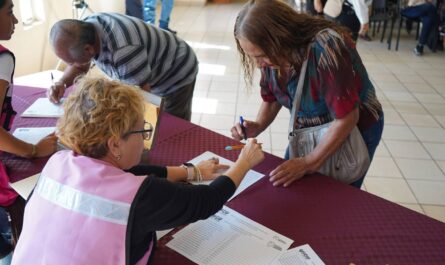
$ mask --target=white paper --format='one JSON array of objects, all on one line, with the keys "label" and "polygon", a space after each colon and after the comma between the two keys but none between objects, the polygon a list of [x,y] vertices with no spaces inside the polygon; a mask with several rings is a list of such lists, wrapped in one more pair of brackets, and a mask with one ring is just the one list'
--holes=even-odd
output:
[{"label": "white paper", "polygon": [[19,139],[28,143],[34,144],[34,145],[38,143],[41,139],[54,132],[55,131],[55,127],[34,127],[30,128],[18,128],[13,132],[13,136],[14,136]]},{"label": "white paper", "polygon": [[62,99],[60,104],[54,104],[50,102],[48,98],[39,98],[23,112],[21,116],[24,117],[39,117],[56,118],[62,116],[63,112],[62,103],[63,103],[63,99]]},{"label": "white paper", "polygon": [[22,197],[26,200],[29,196],[31,192],[34,188],[37,182],[40,175],[40,173],[37,174],[21,180],[14,183],[10,183],[11,187]]},{"label": "white paper", "polygon": [[[60,80],[63,75],[63,72],[58,70],[52,69],[54,70],[48,70],[31,74],[17,77],[14,78],[14,84],[17,85],[34,87],[43,88],[49,89],[53,84],[53,82]],[[55,78],[52,81],[51,75]]]},{"label": "white paper", "polygon": [[306,245],[299,246],[295,248],[288,250],[280,255],[271,265],[326,265],[315,252],[308,244],[304,244]]},{"label": "white paper", "polygon": [[166,245],[193,261],[199,264],[205,264],[214,265],[219,264],[256,265],[269,264],[292,244],[293,240],[281,235],[225,206],[222,210],[207,219],[196,222],[187,226],[176,234],[174,238]]},{"label": "white paper", "polygon": [[[257,181],[263,177],[264,177],[264,175],[260,173],[253,170],[249,170],[237,189],[234,194],[229,200],[233,199],[235,197],[244,190]],[[207,151],[202,154],[189,161],[189,163],[191,163],[195,165],[199,163],[200,161],[207,160],[213,157],[217,157],[219,159],[219,163],[221,164],[225,164],[230,166],[234,164],[234,162],[213,153],[209,151]],[[204,181],[202,182],[191,182],[194,184],[207,184],[207,185],[211,183],[211,181]]]},{"label": "white paper", "polygon": [[158,240],[167,234],[174,229],[167,229],[165,230],[156,231],[157,238]]}]

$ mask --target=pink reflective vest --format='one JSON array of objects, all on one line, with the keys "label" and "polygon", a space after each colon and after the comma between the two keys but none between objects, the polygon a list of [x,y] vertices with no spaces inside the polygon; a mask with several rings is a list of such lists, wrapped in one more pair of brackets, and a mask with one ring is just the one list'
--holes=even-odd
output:
[{"label": "pink reflective vest", "polygon": [[[92,264],[123,265],[129,260],[126,251],[127,224],[131,205],[139,188],[146,176],[136,176],[113,166],[106,162],[75,154],[71,151],[60,151],[53,155],[48,162],[42,172],[33,193],[25,209],[23,229],[14,254],[12,264],[56,265],[65,264],[88,265]],[[153,244],[148,251],[137,264],[147,264]]]}]

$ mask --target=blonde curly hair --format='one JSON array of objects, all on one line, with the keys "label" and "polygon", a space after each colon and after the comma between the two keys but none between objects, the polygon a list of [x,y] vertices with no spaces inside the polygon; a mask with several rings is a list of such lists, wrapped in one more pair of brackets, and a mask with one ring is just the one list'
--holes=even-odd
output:
[{"label": "blonde curly hair", "polygon": [[64,113],[57,123],[58,137],[62,143],[77,153],[83,155],[98,159],[103,157],[108,153],[107,140],[112,137],[124,139],[129,136],[125,134],[133,129],[138,120],[143,118],[144,108],[144,100],[142,94],[138,88],[115,81],[113,81],[103,78],[85,76],[76,80],[75,85],[76,89],[65,101],[63,105]]}]

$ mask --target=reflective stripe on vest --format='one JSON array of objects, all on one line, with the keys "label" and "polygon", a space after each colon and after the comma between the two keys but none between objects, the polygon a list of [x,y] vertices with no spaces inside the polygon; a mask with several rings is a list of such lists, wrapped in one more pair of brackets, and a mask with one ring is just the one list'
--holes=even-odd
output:
[{"label": "reflective stripe on vest", "polygon": [[45,199],[63,208],[105,221],[117,224],[127,225],[130,209],[130,204],[107,199],[86,193],[62,184],[50,178],[41,176],[35,189],[34,193],[36,193]]}]

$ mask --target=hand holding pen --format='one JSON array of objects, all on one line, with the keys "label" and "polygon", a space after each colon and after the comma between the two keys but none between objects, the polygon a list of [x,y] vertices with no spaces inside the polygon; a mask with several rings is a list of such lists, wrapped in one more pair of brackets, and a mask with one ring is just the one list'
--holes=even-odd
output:
[{"label": "hand holding pen", "polygon": [[244,120],[242,116],[239,117],[239,122],[242,132],[243,136],[242,134],[244,140],[247,140],[247,134],[246,127],[244,125]]},{"label": "hand holding pen", "polygon": [[240,116],[239,120],[231,129],[232,138],[233,138],[239,141],[243,140],[247,140],[247,138],[251,137],[249,138],[256,137],[260,132],[261,134],[260,124],[254,121],[246,120],[241,116]]},{"label": "hand holding pen", "polygon": [[59,104],[61,99],[65,93],[66,87],[65,83],[64,83],[60,81],[55,82],[54,79],[53,73],[51,71],[51,78],[52,84],[50,88],[47,93],[47,95],[50,101],[56,104]]}]

